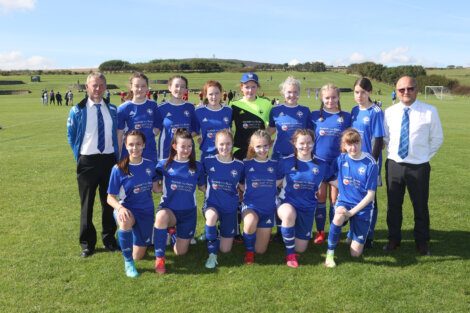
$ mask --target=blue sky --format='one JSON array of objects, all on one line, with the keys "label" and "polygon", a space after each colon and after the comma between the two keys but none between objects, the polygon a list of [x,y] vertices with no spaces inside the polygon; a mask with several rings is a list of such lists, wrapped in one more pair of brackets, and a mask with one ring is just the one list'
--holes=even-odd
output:
[{"label": "blue sky", "polygon": [[330,65],[344,65],[367,61],[371,61],[389,66],[415,64],[444,67],[451,64],[470,67],[470,1],[414,1],[401,0],[363,1],[292,0],[288,1],[264,0],[209,1],[205,0],[78,0],[74,1],[54,0],[0,0],[0,70],[25,69],[85,68],[96,67],[106,60],[117,59],[125,60],[132,63],[167,58],[228,58],[277,63],[287,63],[320,61]]}]

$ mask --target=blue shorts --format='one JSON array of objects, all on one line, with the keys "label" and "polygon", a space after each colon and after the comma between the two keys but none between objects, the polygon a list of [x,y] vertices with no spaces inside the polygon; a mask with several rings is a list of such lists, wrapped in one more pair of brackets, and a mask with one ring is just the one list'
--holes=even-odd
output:
[{"label": "blue shorts", "polygon": [[[369,210],[363,214],[359,215],[352,216],[349,220],[350,226],[351,239],[361,244],[364,244],[366,240],[371,226],[372,214],[373,211],[369,208],[370,204],[366,208]],[[348,211],[352,209],[353,206],[338,201],[335,207],[340,206],[345,207]]]},{"label": "blue shorts", "polygon": [[275,222],[275,212],[273,212],[269,214],[263,213],[258,210],[254,208],[249,208],[243,205],[242,206],[241,212],[250,211],[254,212],[258,217],[258,221],[257,228],[271,228],[274,226]]},{"label": "blue shorts", "polygon": [[[176,218],[176,234],[177,238],[185,239],[189,239],[193,238],[195,233],[197,221],[197,207],[189,210],[174,210],[170,208],[164,208],[169,210],[173,213]],[[163,209],[162,207],[157,208],[157,212]]]},{"label": "blue shorts", "polygon": [[304,208],[300,209],[296,208],[295,234],[295,237],[302,240],[310,240],[312,236],[312,230],[316,208],[312,209]]},{"label": "blue shorts", "polygon": [[[133,240],[133,245],[144,247],[149,246],[153,244],[153,236],[154,220],[155,216],[152,211],[149,215],[148,213],[136,212],[131,209],[131,212],[134,218],[135,223],[132,228]],[[117,222],[117,210],[114,210],[113,215]]]},{"label": "blue shorts", "polygon": [[310,240],[312,236],[312,230],[314,219],[315,214],[315,210],[296,210],[297,215],[296,217],[295,228],[295,232],[296,238],[304,240]]},{"label": "blue shorts", "polygon": [[204,216],[208,208],[214,208],[218,215],[220,236],[226,238],[232,238],[236,235],[237,221],[237,215],[238,215],[237,211],[226,213],[221,212],[216,206],[210,205],[205,205],[203,209]]}]

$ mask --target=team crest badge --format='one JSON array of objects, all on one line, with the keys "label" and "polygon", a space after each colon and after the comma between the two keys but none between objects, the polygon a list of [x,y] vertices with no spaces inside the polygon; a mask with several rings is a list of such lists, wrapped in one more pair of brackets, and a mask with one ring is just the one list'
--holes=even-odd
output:
[{"label": "team crest badge", "polygon": [[153,110],[149,108],[148,110],[147,108],[147,112],[149,115],[153,115]]}]

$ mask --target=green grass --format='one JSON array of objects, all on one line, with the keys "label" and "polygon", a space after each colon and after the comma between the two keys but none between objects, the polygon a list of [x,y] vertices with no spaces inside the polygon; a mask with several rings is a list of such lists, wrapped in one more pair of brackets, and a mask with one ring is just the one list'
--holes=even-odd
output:
[{"label": "green grass", "polygon": [[470,84],[470,68],[460,68],[458,69],[433,69],[431,70],[427,69],[426,71],[428,75],[442,75],[447,77],[448,78],[453,79],[457,79],[460,83],[461,85],[465,85],[469,86]]},{"label": "green grass", "polygon": [[[432,257],[421,257],[416,254],[412,235],[413,215],[409,199],[405,201],[403,231],[404,240],[400,250],[391,254],[382,253],[381,247],[386,241],[386,198],[384,186],[378,190],[379,210],[375,248],[369,251],[359,261],[349,257],[347,247],[341,243],[337,252],[337,268],[330,270],[322,267],[326,246],[311,246],[300,258],[300,268],[294,271],[283,264],[284,249],[281,245],[272,242],[267,254],[257,257],[255,266],[242,266],[243,247],[237,244],[231,253],[219,256],[219,267],[214,271],[205,270],[206,249],[203,243],[192,246],[188,255],[181,257],[168,253],[168,275],[158,276],[153,273],[153,251],[136,265],[142,276],[134,280],[125,278],[121,254],[104,253],[99,242],[97,254],[86,260],[79,258],[78,232],[79,220],[79,203],[73,155],[66,141],[65,124],[69,107],[41,106],[39,96],[42,88],[64,91],[78,79],[83,83],[86,76],[42,76],[42,83],[29,83],[29,77],[1,77],[6,80],[24,80],[27,84],[14,89],[30,89],[30,95],[0,96],[0,190],[0,226],[1,246],[0,307],[2,312],[281,312],[290,311],[298,312],[468,312],[470,308],[470,225],[470,197],[467,186],[470,179],[467,162],[470,149],[468,118],[470,111],[468,98],[458,97],[443,101],[429,99],[437,107],[444,127],[445,140],[441,149],[432,160],[430,202]],[[317,87],[332,81],[341,87],[352,87],[355,77],[339,73],[293,73],[302,80],[303,87]],[[197,88],[210,78],[219,79],[226,89],[237,89],[240,73],[188,74],[191,88]],[[268,97],[278,97],[278,85],[289,73],[259,73],[263,90]],[[125,89],[129,74],[108,75],[108,81]],[[389,106],[391,87],[375,82],[374,87],[382,90],[382,96],[375,96]],[[351,93],[343,93],[341,102],[344,109],[350,110],[354,101]],[[320,105],[313,97],[308,100],[304,91],[301,102],[315,109]],[[150,79],[166,79],[170,74],[150,74]],[[100,229],[99,209],[95,209],[95,225]],[[198,219],[198,234],[203,230],[202,218]],[[113,95],[112,101],[119,104],[119,98]],[[75,99],[79,100],[83,94],[75,93]],[[189,99],[196,102],[196,94]]]}]

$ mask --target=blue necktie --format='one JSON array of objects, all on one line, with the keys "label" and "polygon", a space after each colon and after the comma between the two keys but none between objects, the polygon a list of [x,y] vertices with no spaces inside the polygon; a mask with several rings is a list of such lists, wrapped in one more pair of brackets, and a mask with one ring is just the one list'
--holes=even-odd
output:
[{"label": "blue necktie", "polygon": [[103,116],[101,110],[101,104],[95,104],[97,109],[97,114],[98,134],[98,143],[97,147],[98,149],[101,153],[104,151],[105,147],[105,138],[104,121]]},{"label": "blue necktie", "polygon": [[409,144],[409,108],[404,108],[401,126],[400,139],[399,145],[398,154],[402,159],[406,158],[408,154]]}]

